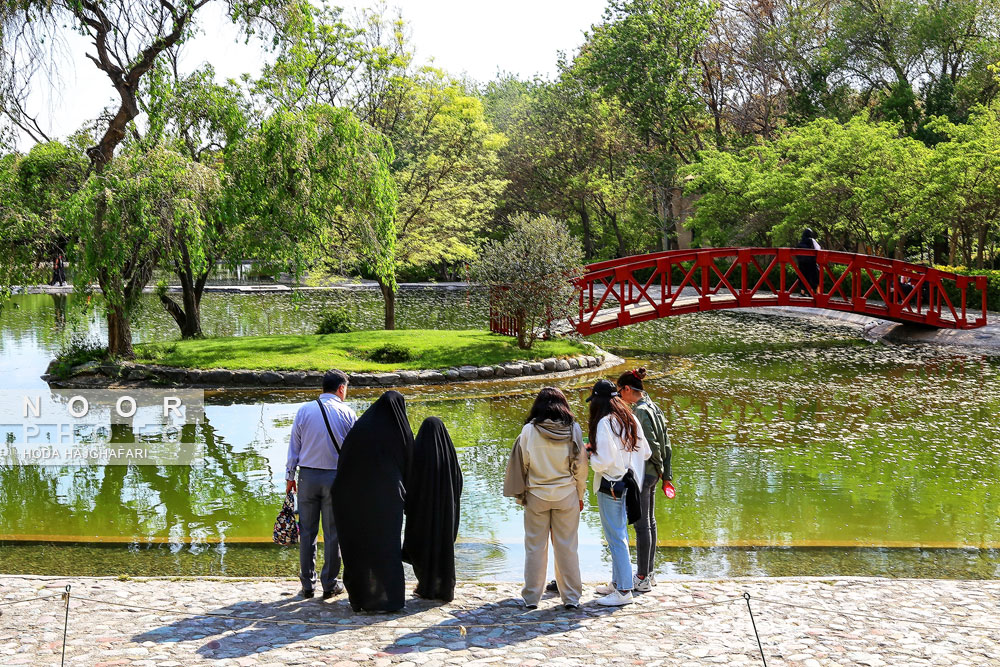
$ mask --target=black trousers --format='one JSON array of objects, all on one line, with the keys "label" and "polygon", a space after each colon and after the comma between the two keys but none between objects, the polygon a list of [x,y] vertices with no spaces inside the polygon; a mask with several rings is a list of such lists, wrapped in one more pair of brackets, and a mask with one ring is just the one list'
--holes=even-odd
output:
[{"label": "black trousers", "polygon": [[637,560],[637,575],[646,576],[653,570],[657,539],[657,530],[655,518],[655,508],[656,488],[658,479],[656,475],[645,474],[639,495],[641,511],[641,515],[639,521],[635,523]]}]

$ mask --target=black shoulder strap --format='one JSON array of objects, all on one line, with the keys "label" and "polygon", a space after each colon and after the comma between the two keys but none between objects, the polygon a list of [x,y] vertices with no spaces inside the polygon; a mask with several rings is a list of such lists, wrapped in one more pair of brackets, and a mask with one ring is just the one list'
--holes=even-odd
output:
[{"label": "black shoulder strap", "polygon": [[328,419],[325,408],[320,399],[317,399],[320,411],[323,417],[327,430],[336,450],[339,456],[341,452],[341,448],[339,443],[333,432]]}]

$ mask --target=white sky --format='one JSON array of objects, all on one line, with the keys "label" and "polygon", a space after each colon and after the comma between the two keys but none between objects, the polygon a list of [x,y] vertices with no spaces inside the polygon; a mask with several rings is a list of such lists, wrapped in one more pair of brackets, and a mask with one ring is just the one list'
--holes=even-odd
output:
[{"label": "white sky", "polygon": [[[419,62],[431,62],[455,75],[465,74],[476,80],[487,82],[500,70],[524,77],[554,75],[559,50],[572,54],[581,45],[584,31],[601,19],[606,0],[507,0],[503,2],[476,0],[398,0],[388,3],[390,8],[399,7],[411,27],[412,41]],[[39,78],[31,103],[31,110],[44,120],[42,126],[52,138],[63,138],[96,116],[116,98],[107,78],[82,53],[91,49],[83,38],[74,35],[69,38],[69,63],[59,72],[63,82],[60,90],[46,90]],[[201,23],[204,33],[188,44],[184,53],[184,68],[189,72],[205,61],[213,63],[220,78],[236,77],[244,72],[257,73],[267,54],[258,44],[244,45],[219,8],[210,4]],[[354,8],[371,6],[371,1],[343,0],[335,3],[351,13]],[[30,142],[22,141],[21,148],[26,149]]]}]

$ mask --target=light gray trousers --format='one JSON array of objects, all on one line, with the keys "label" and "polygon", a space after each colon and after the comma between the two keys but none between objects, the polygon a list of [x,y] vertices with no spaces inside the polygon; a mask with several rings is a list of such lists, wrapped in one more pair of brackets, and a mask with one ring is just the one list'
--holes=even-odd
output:
[{"label": "light gray trousers", "polygon": [[300,532],[300,581],[304,590],[313,590],[316,582],[316,554],[320,522],[322,521],[324,540],[324,561],[320,577],[321,584],[324,591],[332,590],[340,570],[341,563],[337,533],[332,510],[332,487],[338,471],[307,468],[299,468],[298,497]]},{"label": "light gray trousers", "polygon": [[548,556],[548,543],[552,542],[555,564],[555,578],[564,604],[579,604],[582,588],[578,551],[578,532],[580,517],[579,499],[575,489],[563,499],[555,502],[546,501],[528,492],[524,512],[525,548],[524,585],[522,596],[526,604],[537,605],[544,590]]}]

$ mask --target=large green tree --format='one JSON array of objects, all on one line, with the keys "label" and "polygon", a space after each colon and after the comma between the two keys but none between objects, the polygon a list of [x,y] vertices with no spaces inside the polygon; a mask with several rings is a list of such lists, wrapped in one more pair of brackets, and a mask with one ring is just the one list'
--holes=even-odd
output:
[{"label": "large green tree", "polygon": [[[224,188],[230,183],[225,174],[225,159],[245,137],[254,121],[249,102],[235,82],[217,83],[212,66],[205,66],[186,76],[179,75],[174,50],[170,64],[163,62],[151,72],[140,100],[147,115],[148,129],[139,143],[150,148],[163,144],[192,161],[216,171]],[[175,275],[181,288],[180,301],[175,300],[162,284],[157,290],[161,304],[174,320],[185,338],[198,336],[202,334],[200,306],[206,282],[219,262],[234,263],[246,257],[252,257],[255,249],[248,245],[246,237],[247,217],[234,215],[220,203],[205,214],[203,227],[196,236],[180,235],[163,259],[164,268]],[[274,232],[281,235],[276,226]]]},{"label": "large green tree", "polygon": [[696,93],[700,77],[696,55],[707,37],[713,6],[698,0],[609,0],[603,23],[594,27],[576,61],[580,71],[604,97],[616,99],[626,111],[635,131],[645,146],[646,175],[663,235],[663,247],[667,248],[673,220],[671,202],[678,166],[693,161],[698,150],[704,148],[701,137],[705,129],[704,112]]},{"label": "large green tree", "polygon": [[[613,99],[604,99],[582,81],[572,69],[566,69],[556,82],[536,81],[521,86],[523,100],[512,103],[517,112],[515,116],[502,119],[511,143],[501,152],[505,175],[510,182],[504,194],[505,206],[541,212],[572,222],[582,239],[586,258],[621,256],[656,245],[655,222],[649,214],[645,200],[638,141],[620,105]],[[495,86],[486,96],[492,107],[511,104],[509,94],[500,95],[500,86]]]},{"label": "large green tree", "polygon": [[187,247],[195,247],[218,203],[221,185],[217,173],[174,152],[158,147],[147,151],[136,147],[91,176],[64,206],[64,215],[76,246],[73,250],[75,275],[74,286],[79,293],[88,291],[92,282],[99,284],[109,316],[109,333],[109,355],[124,358],[132,357],[131,320],[143,289],[150,281],[154,269],[182,243]]},{"label": "large green tree", "polygon": [[[168,50],[186,42],[195,32],[210,0],[99,0],[4,0],[0,5],[3,75],[0,87],[0,113],[31,138],[40,142],[48,139],[43,127],[47,124],[29,109],[29,97],[39,81],[49,83],[41,74],[59,71],[64,64],[55,60],[63,51],[52,46],[62,44],[70,31],[84,36],[91,49],[75,58],[79,61],[90,60],[108,79],[116,95],[108,114],[99,120],[94,144],[87,151],[93,171],[99,175],[113,163],[116,150],[128,135],[141,110],[139,98],[145,77]],[[115,292],[108,300],[107,319],[110,354],[129,357],[132,351],[130,322],[121,320],[139,295],[130,292],[147,283],[146,262],[121,261],[122,252],[104,239],[81,239],[89,249],[86,261],[89,267],[103,266],[107,272],[104,279]],[[291,1],[215,0],[224,7],[227,16],[249,34],[263,28],[283,25]],[[111,197],[93,198],[94,229],[104,230],[103,217]],[[99,248],[109,255],[99,261],[92,253]],[[121,219],[107,223],[110,229],[119,224]]]},{"label": "large green tree", "polygon": [[974,108],[968,123],[957,124],[941,116],[928,123],[928,129],[945,138],[936,145],[929,159],[929,176],[927,180],[924,214],[928,220],[935,221],[941,229],[951,229],[951,242],[950,263],[955,264],[958,259],[968,267],[984,268],[989,251],[995,253],[1000,229],[1000,104],[995,103],[988,107]]},{"label": "large green tree", "polygon": [[[398,191],[399,213],[397,220],[399,267],[412,276],[445,275],[452,266],[472,259],[478,236],[492,217],[492,210],[503,183],[498,173],[497,153],[505,139],[488,124],[480,101],[469,87],[435,68],[415,66],[405,22],[399,17],[387,16],[383,10],[363,10],[355,19],[347,20],[339,9],[308,10],[289,23],[278,58],[256,84],[256,90],[274,107],[301,108],[317,103],[351,109],[362,121],[388,138],[395,152],[392,170]],[[387,313],[394,313],[395,283],[376,276],[385,300]],[[331,260],[355,253],[346,237],[347,246],[332,249]],[[387,317],[387,326],[394,326],[393,317]]]},{"label": "large green tree", "polygon": [[70,233],[61,214],[62,207],[66,199],[80,187],[86,177],[88,162],[81,149],[58,142],[36,144],[26,155],[9,154],[0,159],[0,250],[4,259],[0,273],[0,296],[7,296],[13,286],[48,281],[45,271],[54,257],[64,252],[70,239]]},{"label": "large green tree", "polygon": [[702,195],[690,224],[703,242],[721,245],[766,238],[785,246],[795,241],[805,226],[818,231],[825,247],[904,256],[906,244],[913,235],[934,230],[922,214],[921,206],[929,150],[913,138],[901,136],[901,124],[871,122],[862,114],[843,124],[824,118],[786,131],[770,145],[750,147],[736,156],[715,150],[704,152],[701,161],[685,169],[689,191]]},{"label": "large green tree", "polygon": [[[242,220],[242,240],[263,263],[286,264],[295,272],[331,257],[332,253],[350,251],[365,270],[393,293],[396,287],[396,187],[389,168],[393,158],[392,147],[384,136],[359,121],[350,111],[319,104],[299,111],[275,111],[227,156],[227,211]],[[393,313],[386,304],[386,328],[392,328]]]}]

